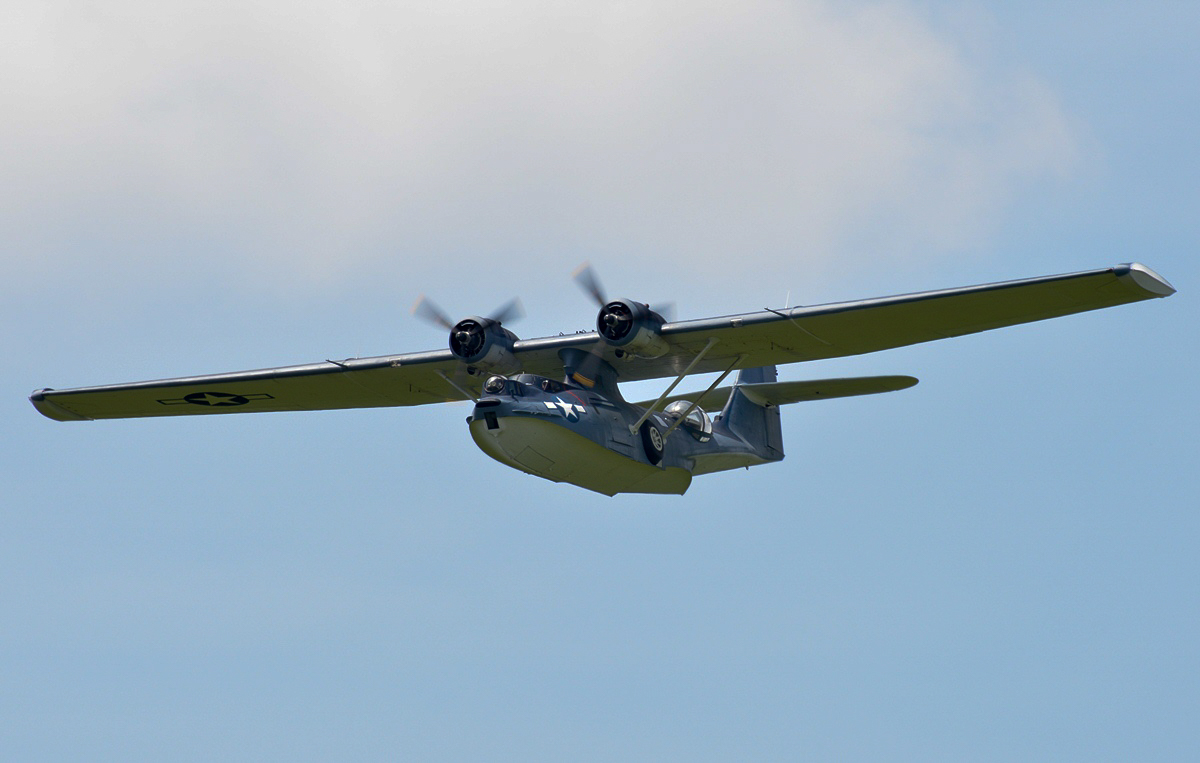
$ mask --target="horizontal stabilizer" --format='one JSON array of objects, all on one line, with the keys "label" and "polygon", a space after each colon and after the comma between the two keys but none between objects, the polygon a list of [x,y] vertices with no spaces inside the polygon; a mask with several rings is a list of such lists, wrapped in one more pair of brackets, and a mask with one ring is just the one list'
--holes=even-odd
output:
[{"label": "horizontal stabilizer", "polygon": [[[873,376],[845,378],[751,384],[737,386],[750,400],[760,405],[782,405],[805,401],[883,393],[909,388],[917,384],[919,380],[910,376]],[[702,407],[715,410],[723,408],[734,387],[723,387],[714,390],[703,398]],[[670,396],[663,401],[663,405],[679,400],[697,401],[700,392]],[[642,407],[647,407],[654,401],[646,401],[638,404]]]}]

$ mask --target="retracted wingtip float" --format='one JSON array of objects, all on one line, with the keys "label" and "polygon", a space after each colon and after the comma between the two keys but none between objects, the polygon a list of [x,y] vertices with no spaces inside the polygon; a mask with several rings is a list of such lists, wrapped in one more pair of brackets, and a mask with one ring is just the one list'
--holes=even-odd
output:
[{"label": "retracted wingtip float", "polygon": [[[523,313],[516,299],[487,317],[474,316],[452,323],[443,311],[422,297],[413,312],[449,330],[448,349],[239,372],[70,389],[35,391],[30,398],[37,411],[57,421],[396,406],[467,400],[476,404],[468,422],[472,439],[490,457],[521,471],[609,495],[626,492],[683,494],[695,475],[779,461],[784,457],[779,406],[797,402],[896,391],[918,383],[908,375],[779,382],[776,365],[861,354],[1167,296],[1176,290],[1145,264],[1127,263],[1097,270],[824,305],[795,307],[668,323],[661,310],[631,299],[607,299],[595,273],[585,263],[574,278],[599,306],[595,331],[522,341],[503,325]],[[656,400],[631,403],[623,399],[618,383],[656,378],[674,379]],[[688,394],[672,394],[686,376],[714,372],[720,375],[705,391]],[[719,386],[734,370],[739,372],[732,386]],[[720,411],[709,417],[701,405]]]}]

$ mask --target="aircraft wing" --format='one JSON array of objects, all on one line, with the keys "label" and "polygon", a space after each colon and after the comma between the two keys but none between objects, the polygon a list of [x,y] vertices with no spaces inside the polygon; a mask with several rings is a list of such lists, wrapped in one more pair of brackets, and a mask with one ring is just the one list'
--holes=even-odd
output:
[{"label": "aircraft wing", "polygon": [[[691,372],[695,374],[857,355],[1171,295],[1175,289],[1145,265],[1130,263],[1097,270],[847,302],[789,308],[664,324],[661,335],[671,349],[658,359],[617,359],[610,348],[605,348],[603,357],[617,369],[621,382],[677,376],[712,340],[716,341]],[[527,371],[549,375],[562,373],[557,353],[566,347],[591,348],[599,338],[595,332],[583,335],[517,342],[516,351]]]},{"label": "aircraft wing", "polygon": [[[1092,271],[858,301],[759,312],[665,324],[660,332],[670,349],[658,359],[617,359],[611,347],[603,347],[603,355],[618,371],[620,381],[678,376],[707,345],[709,349],[692,370],[693,374],[855,355],[1174,294],[1174,289],[1150,269],[1135,263]],[[473,375],[447,350],[442,350],[220,374],[61,390],[41,389],[30,397],[38,412],[60,421],[161,416],[416,405],[465,399],[478,394],[480,375]],[[517,341],[512,349],[525,372],[558,378],[564,372],[559,352],[569,348],[592,349],[601,339],[594,332]]]},{"label": "aircraft wing", "polygon": [[30,397],[36,408],[47,417],[62,421],[205,414],[334,409],[415,405],[468,399],[454,385],[477,388],[479,383],[467,380],[462,364],[447,350],[415,354],[344,360],[250,371],[61,390],[39,390]]}]

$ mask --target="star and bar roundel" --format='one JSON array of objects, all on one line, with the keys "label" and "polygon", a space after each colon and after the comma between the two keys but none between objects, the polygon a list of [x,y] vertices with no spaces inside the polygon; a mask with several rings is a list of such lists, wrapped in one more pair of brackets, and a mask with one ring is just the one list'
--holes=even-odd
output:
[{"label": "star and bar roundel", "polygon": [[244,405],[252,401],[273,399],[272,395],[264,393],[250,394],[241,394],[207,391],[191,393],[181,398],[157,400],[162,405],[173,405],[190,404],[209,407],[227,407]]}]

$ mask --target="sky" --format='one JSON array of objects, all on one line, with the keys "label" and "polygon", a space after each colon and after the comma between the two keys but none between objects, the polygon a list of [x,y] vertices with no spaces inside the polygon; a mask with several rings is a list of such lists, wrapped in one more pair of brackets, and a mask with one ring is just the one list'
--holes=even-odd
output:
[{"label": "sky", "polygon": [[[1192,3],[649,2],[596,5],[461,3],[9,3],[0,35],[0,418],[0,758],[126,760],[1186,760],[1200,755],[1200,640],[1198,326],[1200,54],[1192,43],[1200,12]],[[601,496],[515,472],[479,453],[465,430],[468,405],[67,424],[44,420],[26,401],[30,391],[432,349],[445,338],[408,312],[423,292],[457,316],[488,311],[519,294],[528,313],[513,331],[528,338],[589,327],[595,306],[568,281],[589,260],[612,294],[676,303],[679,319],[845,300],[1145,262],[1180,290],[1171,298],[871,355],[781,368],[781,379],[910,373],[922,383],[899,393],[791,406],[784,411],[784,463],[698,478],[684,497]],[[653,397],[666,381],[631,384],[630,398]]]}]

